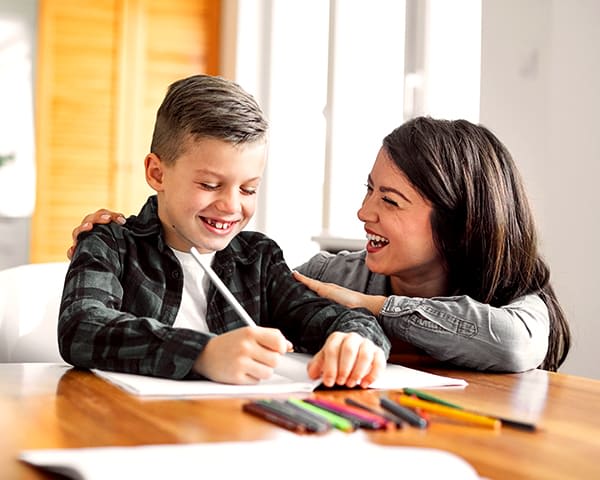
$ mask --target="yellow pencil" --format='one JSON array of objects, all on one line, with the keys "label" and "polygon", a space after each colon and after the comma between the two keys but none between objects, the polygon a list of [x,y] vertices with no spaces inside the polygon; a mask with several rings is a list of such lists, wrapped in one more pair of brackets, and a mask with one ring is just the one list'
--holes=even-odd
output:
[{"label": "yellow pencil", "polygon": [[469,412],[422,400],[410,396],[402,395],[394,399],[401,405],[413,408],[419,408],[425,411],[445,417],[463,421],[477,425],[495,429],[499,429],[501,426],[501,421],[498,419]]}]

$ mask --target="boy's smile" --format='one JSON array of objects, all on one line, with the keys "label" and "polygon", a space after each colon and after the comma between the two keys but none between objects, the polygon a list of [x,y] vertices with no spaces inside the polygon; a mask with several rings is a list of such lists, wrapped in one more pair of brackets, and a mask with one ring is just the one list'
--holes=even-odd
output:
[{"label": "boy's smile", "polygon": [[202,254],[223,249],[248,223],[255,212],[257,191],[264,169],[266,158],[266,143],[260,142],[236,146],[221,140],[207,138],[198,140],[187,139],[188,146],[171,166],[152,153],[146,159],[146,169],[148,184],[157,191],[158,197],[159,216],[164,229],[167,245],[186,252],[194,244]]}]

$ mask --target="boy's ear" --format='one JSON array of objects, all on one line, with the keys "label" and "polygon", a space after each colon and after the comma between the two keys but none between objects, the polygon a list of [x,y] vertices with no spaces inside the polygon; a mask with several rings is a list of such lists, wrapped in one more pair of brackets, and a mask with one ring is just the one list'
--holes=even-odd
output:
[{"label": "boy's ear", "polygon": [[163,190],[163,178],[164,166],[160,158],[155,153],[151,153],[146,156],[144,162],[145,166],[145,170],[146,180],[149,186],[154,190],[158,192]]}]

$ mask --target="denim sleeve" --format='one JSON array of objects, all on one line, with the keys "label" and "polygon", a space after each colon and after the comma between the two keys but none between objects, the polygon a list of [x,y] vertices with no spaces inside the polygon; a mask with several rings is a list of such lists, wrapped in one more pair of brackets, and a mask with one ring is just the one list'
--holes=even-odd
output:
[{"label": "denim sleeve", "polygon": [[548,349],[549,315],[546,305],[538,295],[531,294],[517,299],[505,306],[497,308],[478,302],[467,296],[444,297],[427,299],[399,296],[389,296],[379,314],[379,321],[388,337],[406,341],[422,349],[434,358],[464,367],[487,371],[518,372],[536,368],[542,363]]}]

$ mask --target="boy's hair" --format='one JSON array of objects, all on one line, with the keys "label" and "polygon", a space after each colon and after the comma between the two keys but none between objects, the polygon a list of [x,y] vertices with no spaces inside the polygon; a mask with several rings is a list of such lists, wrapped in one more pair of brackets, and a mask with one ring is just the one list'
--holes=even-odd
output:
[{"label": "boy's hair", "polygon": [[235,145],[259,141],[266,139],[268,123],[257,101],[237,84],[224,78],[206,75],[196,75],[176,81],[171,84],[157,113],[150,151],[157,155],[164,163],[171,164],[183,153],[189,139],[197,140],[207,138],[222,140]]}]

